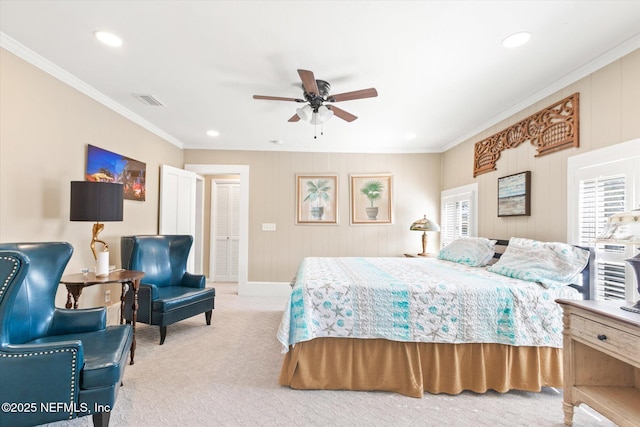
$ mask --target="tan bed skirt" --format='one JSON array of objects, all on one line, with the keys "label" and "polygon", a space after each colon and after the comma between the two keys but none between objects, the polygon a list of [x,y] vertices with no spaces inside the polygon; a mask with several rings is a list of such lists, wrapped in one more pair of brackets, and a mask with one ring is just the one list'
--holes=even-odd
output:
[{"label": "tan bed skirt", "polygon": [[423,392],[457,394],[465,390],[483,393],[490,389],[505,393],[512,389],[531,391],[540,391],[543,386],[561,387],[562,383],[562,349],[543,347],[516,347],[500,344],[453,344],[395,342],[381,339],[318,338],[313,340],[296,344],[285,356],[279,380],[281,385],[297,389],[356,390],[372,390],[391,391],[414,397],[422,397]]}]

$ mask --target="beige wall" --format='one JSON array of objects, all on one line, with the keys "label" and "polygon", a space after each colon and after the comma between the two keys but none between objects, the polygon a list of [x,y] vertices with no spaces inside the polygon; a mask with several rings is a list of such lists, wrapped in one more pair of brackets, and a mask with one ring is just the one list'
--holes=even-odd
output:
[{"label": "beige wall", "polygon": [[[185,150],[184,164],[249,165],[249,262],[248,281],[253,282],[287,282],[292,279],[302,258],[306,256],[400,256],[406,252],[421,252],[421,233],[408,231],[411,223],[425,214],[439,222],[440,174],[440,154],[356,154]],[[394,225],[349,225],[349,173],[382,173],[393,173]],[[339,198],[338,203],[339,225],[295,225],[296,200],[295,173],[336,173],[338,177]],[[276,223],[277,232],[261,232],[261,223]],[[438,235],[430,236],[428,251],[435,252],[438,247]]]},{"label": "beige wall", "polygon": [[[147,166],[147,201],[141,202],[125,201],[124,223],[107,223],[102,236],[111,246],[111,262],[119,266],[119,236],[157,232],[158,216],[159,164],[181,167],[186,163],[250,165],[249,246],[249,280],[260,282],[290,281],[303,256],[393,256],[420,251],[420,234],[408,231],[410,223],[424,214],[439,222],[439,191],[478,181],[480,212],[479,227],[481,235],[504,238],[516,235],[544,240],[564,240],[566,235],[566,160],[568,156],[640,137],[640,51],[634,52],[442,154],[351,154],[181,150],[5,50],[0,50],[0,242],[67,240],[76,248],[67,272],[75,272],[93,261],[88,246],[91,224],[68,221],[69,181],[83,179],[87,143],[145,162]],[[525,144],[504,152],[497,164],[498,171],[472,178],[473,144],[576,91],[580,93],[581,147],[535,158],[533,147]],[[349,226],[349,173],[391,172],[394,176],[395,224],[388,226]],[[340,226],[295,225],[295,173],[338,173]],[[496,218],[497,177],[531,169],[533,181],[532,216],[524,218]],[[83,295],[84,307],[102,300],[102,289],[87,289]],[[277,232],[261,232],[263,222],[277,223]],[[428,250],[437,251],[438,236],[431,235]]]},{"label": "beige wall", "polygon": [[[122,116],[5,50],[0,48],[0,242],[51,241],[68,241],[74,246],[74,254],[67,268],[67,273],[79,272],[82,267],[93,266],[93,256],[89,248],[92,223],[69,221],[70,181],[84,179],[87,144],[93,145],[147,163],[146,202],[124,201],[124,222],[108,222],[100,236],[110,246],[110,263],[120,266],[119,240],[122,235],[156,233],[158,225],[159,166],[163,163],[182,168],[183,162],[182,150],[147,131]],[[85,290],[80,301],[82,306],[102,305],[104,287],[96,286]],[[58,304],[64,304],[66,293],[62,290],[58,295]],[[114,285],[111,298],[116,299],[120,293],[119,288]]]},{"label": "beige wall", "polygon": [[[640,137],[640,49],[633,52],[475,136],[444,153],[442,158],[443,190],[476,182],[479,188],[479,235],[495,238],[524,237],[548,241],[565,241],[567,233],[567,157]],[[534,146],[525,142],[518,147],[503,151],[496,165],[498,170],[473,178],[473,152],[474,144],[576,92],[580,92],[580,147],[568,149],[536,158]],[[532,171],[532,210],[530,217],[497,217],[497,178],[526,170]],[[462,170],[459,165],[466,165]]]}]

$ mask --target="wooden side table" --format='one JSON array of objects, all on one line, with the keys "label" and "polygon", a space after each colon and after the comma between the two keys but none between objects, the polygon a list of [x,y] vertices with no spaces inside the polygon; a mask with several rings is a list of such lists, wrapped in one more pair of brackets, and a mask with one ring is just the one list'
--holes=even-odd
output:
[{"label": "wooden side table", "polygon": [[[124,324],[124,315],[125,295],[128,285],[133,290],[134,296],[132,307],[132,322],[133,336],[130,354],[130,365],[134,365],[134,358],[136,346],[136,327],[138,303],[138,292],[140,281],[144,276],[144,272],[131,270],[120,270],[112,272],[107,276],[96,277],[95,273],[82,273],[66,275],[61,278],[60,283],[65,284],[68,292],[66,305],[64,307],[77,309],[80,296],[84,287],[102,284],[117,283],[121,283],[121,293],[120,324]],[[71,301],[73,297],[73,305]]]},{"label": "wooden side table", "polygon": [[557,300],[564,310],[563,351],[564,377],[564,398],[563,405],[565,425],[572,425],[574,411],[574,407],[584,403],[621,426],[637,426],[640,421],[640,315],[622,310],[620,306],[626,303],[618,301],[592,301]]}]

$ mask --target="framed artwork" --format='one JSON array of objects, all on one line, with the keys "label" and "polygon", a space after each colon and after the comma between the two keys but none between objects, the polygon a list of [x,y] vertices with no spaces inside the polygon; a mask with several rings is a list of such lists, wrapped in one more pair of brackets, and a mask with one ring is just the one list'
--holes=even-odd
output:
[{"label": "framed artwork", "polygon": [[393,224],[393,189],[392,174],[388,173],[380,173],[376,174],[350,174],[351,213],[351,224]]},{"label": "framed artwork", "polygon": [[531,171],[526,171],[520,173],[498,178],[498,217],[515,216],[530,216]]},{"label": "framed artwork", "polygon": [[321,224],[338,225],[338,177],[334,174],[296,174],[296,224]]},{"label": "framed artwork", "polygon": [[112,152],[90,145],[88,145],[86,174],[85,179],[90,181],[122,183],[124,186],[124,199],[141,201],[145,201],[146,183],[146,164]]}]

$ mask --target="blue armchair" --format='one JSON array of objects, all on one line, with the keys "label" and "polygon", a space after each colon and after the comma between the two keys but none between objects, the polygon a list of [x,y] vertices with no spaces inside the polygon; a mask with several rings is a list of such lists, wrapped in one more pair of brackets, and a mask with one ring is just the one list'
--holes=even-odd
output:
[{"label": "blue armchair", "polygon": [[[121,238],[121,254],[122,268],[145,272],[138,291],[138,302],[137,321],[153,325],[158,325],[160,330],[160,346],[165,342],[167,326],[184,319],[203,313],[205,314],[206,324],[210,326],[215,297],[215,288],[205,288],[206,281],[204,275],[195,275],[186,271],[189,252],[193,242],[192,235],[148,235],[146,236],[125,236]],[[125,297],[125,317],[130,323],[132,311],[133,296],[130,290]]]},{"label": "blue armchair", "polygon": [[94,426],[108,425],[110,412],[114,405],[121,384],[132,339],[132,325],[106,326],[106,311],[105,307],[79,310],[55,308],[55,297],[61,276],[74,250],[68,243],[0,243],[0,401],[3,405],[0,421],[1,426],[30,426],[83,416],[92,415]]}]

